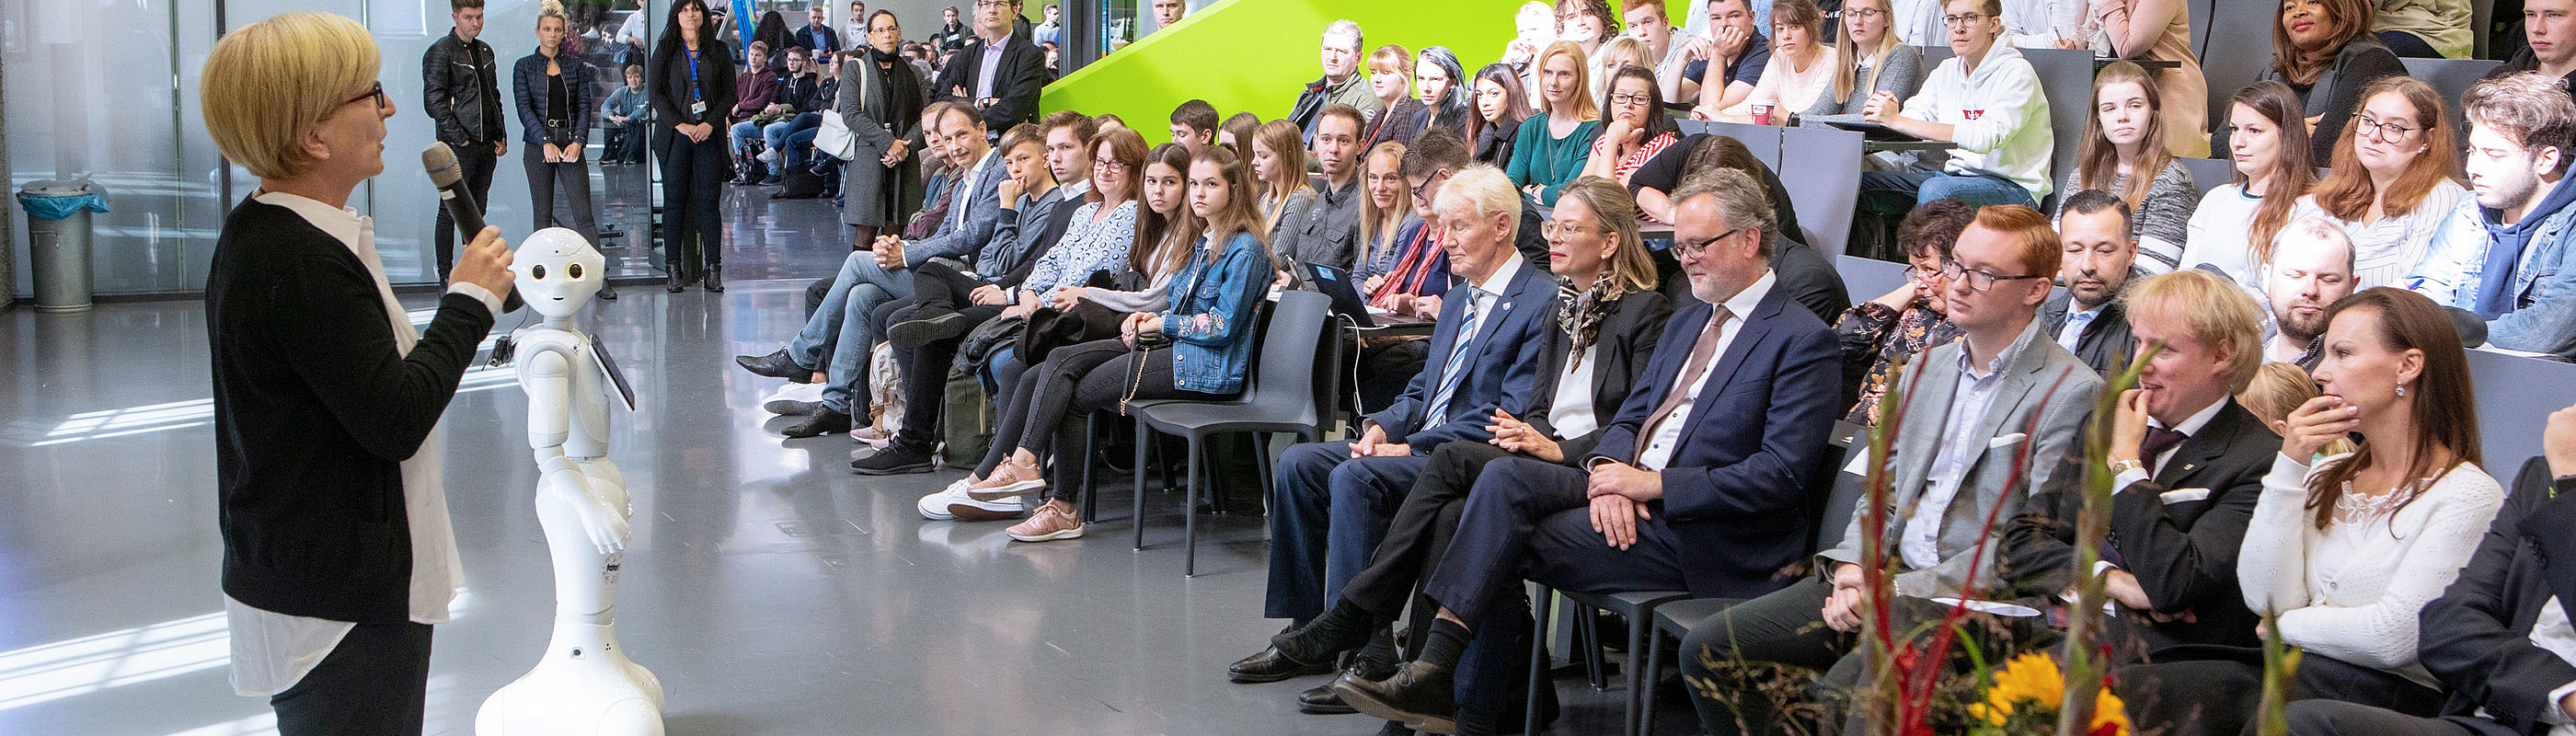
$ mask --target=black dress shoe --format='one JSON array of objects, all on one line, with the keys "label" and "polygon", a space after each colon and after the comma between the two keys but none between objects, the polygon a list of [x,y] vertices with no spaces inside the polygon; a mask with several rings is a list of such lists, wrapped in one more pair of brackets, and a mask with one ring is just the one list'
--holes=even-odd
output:
[{"label": "black dress shoe", "polygon": [[1389,721],[1384,723],[1377,736],[1415,736],[1415,731],[1399,722]]},{"label": "black dress shoe", "polygon": [[803,422],[783,428],[782,433],[787,438],[808,438],[827,434],[846,433],[852,429],[852,420],[851,415],[823,406]]},{"label": "black dress shoe", "polygon": [[1454,698],[1453,675],[1449,668],[1415,659],[1400,666],[1393,676],[1380,680],[1364,680],[1345,675],[1336,679],[1331,686],[1343,701],[1361,713],[1401,723],[1408,728],[1434,734],[1456,734],[1457,707]]},{"label": "black dress shoe", "polygon": [[789,357],[786,350],[783,348],[770,354],[757,357],[738,354],[735,358],[737,365],[748,371],[760,376],[786,379],[798,382],[807,382],[814,371],[797,364]]},{"label": "black dress shoe", "polygon": [[1331,657],[1326,657],[1321,662],[1308,663],[1284,656],[1276,647],[1266,647],[1262,651],[1234,662],[1228,668],[1229,680],[1238,683],[1270,683],[1310,675],[1327,674],[1333,672]]},{"label": "black dress shoe", "polygon": [[705,272],[703,283],[706,290],[713,293],[724,293],[724,288],[721,279],[721,265],[710,265]]},{"label": "black dress shoe", "polygon": [[850,465],[855,472],[861,475],[875,476],[924,473],[932,471],[934,458],[928,449],[907,446],[899,442],[887,446],[866,457],[852,461]]},{"label": "black dress shoe", "polygon": [[942,309],[929,316],[897,322],[887,328],[886,339],[898,348],[913,349],[941,340],[959,337],[971,327],[968,318],[957,312]]},{"label": "black dress shoe", "polygon": [[[1353,713],[1357,711],[1332,690],[1332,680],[1300,693],[1297,698],[1299,710],[1304,713],[1325,715]],[[1396,669],[1394,665],[1372,663],[1355,656],[1351,665],[1342,671],[1342,676],[1364,680],[1382,679],[1392,675]]]}]

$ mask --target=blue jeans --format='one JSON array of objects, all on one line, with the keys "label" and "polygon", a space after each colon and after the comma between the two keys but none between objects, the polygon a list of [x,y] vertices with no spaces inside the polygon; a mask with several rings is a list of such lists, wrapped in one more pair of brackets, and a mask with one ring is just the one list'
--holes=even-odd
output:
[{"label": "blue jeans", "polygon": [[1428,456],[1350,458],[1348,441],[1299,444],[1277,457],[1270,515],[1272,547],[1264,617],[1306,620],[1321,614],[1368,562],[1406,494],[1429,463]]},{"label": "blue jeans", "polygon": [[1975,206],[2016,204],[2036,208],[2037,204],[2027,189],[2007,179],[1986,175],[1957,175],[1935,172],[1902,171],[1898,172],[1863,172],[1860,189],[1864,197],[1874,192],[1913,198],[1916,205],[1940,199],[1956,199]]},{"label": "blue jeans", "polygon": [[911,297],[915,290],[908,269],[890,273],[876,264],[871,252],[853,252],[845,261],[828,294],[788,346],[789,357],[801,366],[822,366],[827,376],[822,402],[828,408],[853,415],[851,397],[867,374],[867,359],[874,346],[883,340],[883,328],[868,317],[878,306],[891,300]]},{"label": "blue jeans", "polygon": [[746,120],[730,126],[732,150],[736,155],[747,155],[751,153],[751,145],[754,141],[762,140],[760,127],[750,120]]},{"label": "blue jeans", "polygon": [[821,114],[817,112],[805,112],[794,117],[773,122],[762,128],[762,139],[769,150],[783,150],[789,134],[809,128],[820,128]]}]

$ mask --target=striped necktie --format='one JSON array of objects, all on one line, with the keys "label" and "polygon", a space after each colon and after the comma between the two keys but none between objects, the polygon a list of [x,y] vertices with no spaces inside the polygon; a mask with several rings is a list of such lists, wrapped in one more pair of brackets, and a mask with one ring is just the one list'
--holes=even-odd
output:
[{"label": "striped necktie", "polygon": [[1480,324],[1479,301],[1484,292],[1469,285],[1466,289],[1468,296],[1464,319],[1453,341],[1452,349],[1440,373],[1440,384],[1425,412],[1426,417],[1437,416],[1445,422],[1452,411],[1450,404],[1464,375],[1472,344]]}]

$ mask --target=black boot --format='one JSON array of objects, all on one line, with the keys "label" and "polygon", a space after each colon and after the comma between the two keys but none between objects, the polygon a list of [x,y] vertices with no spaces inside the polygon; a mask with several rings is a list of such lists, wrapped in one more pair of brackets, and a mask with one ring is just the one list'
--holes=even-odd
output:
[{"label": "black boot", "polygon": [[846,433],[852,429],[852,415],[831,408],[827,406],[819,409],[803,422],[783,428],[781,433],[788,438],[807,438],[829,434]]},{"label": "black boot", "polygon": [[723,293],[725,290],[721,280],[721,264],[712,264],[707,267],[704,278],[704,286],[707,291],[713,293]]},{"label": "black boot", "polygon": [[669,268],[668,273],[667,291],[671,293],[679,293],[685,290],[687,282],[680,267],[675,264]]},{"label": "black boot", "polygon": [[921,309],[909,318],[897,322],[887,328],[886,339],[898,348],[914,349],[937,341],[959,337],[973,327],[967,317],[957,312],[946,309]]}]

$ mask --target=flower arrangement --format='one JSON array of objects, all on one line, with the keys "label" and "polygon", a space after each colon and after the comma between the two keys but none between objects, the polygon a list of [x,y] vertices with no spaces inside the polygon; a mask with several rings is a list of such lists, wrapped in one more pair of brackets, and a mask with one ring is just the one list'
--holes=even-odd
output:
[{"label": "flower arrangement", "polygon": [[[1983,702],[1971,704],[1968,710],[1982,722],[1972,733],[1978,736],[1995,736],[2048,733],[2054,731],[2060,718],[2060,704],[2065,702],[2066,681],[2055,660],[2045,653],[2033,652],[2019,655],[2008,661],[2003,669],[1992,672],[1992,680],[1983,691]],[[2127,736],[2132,730],[2120,700],[2106,685],[2096,695],[2094,712],[2084,736]]]}]

